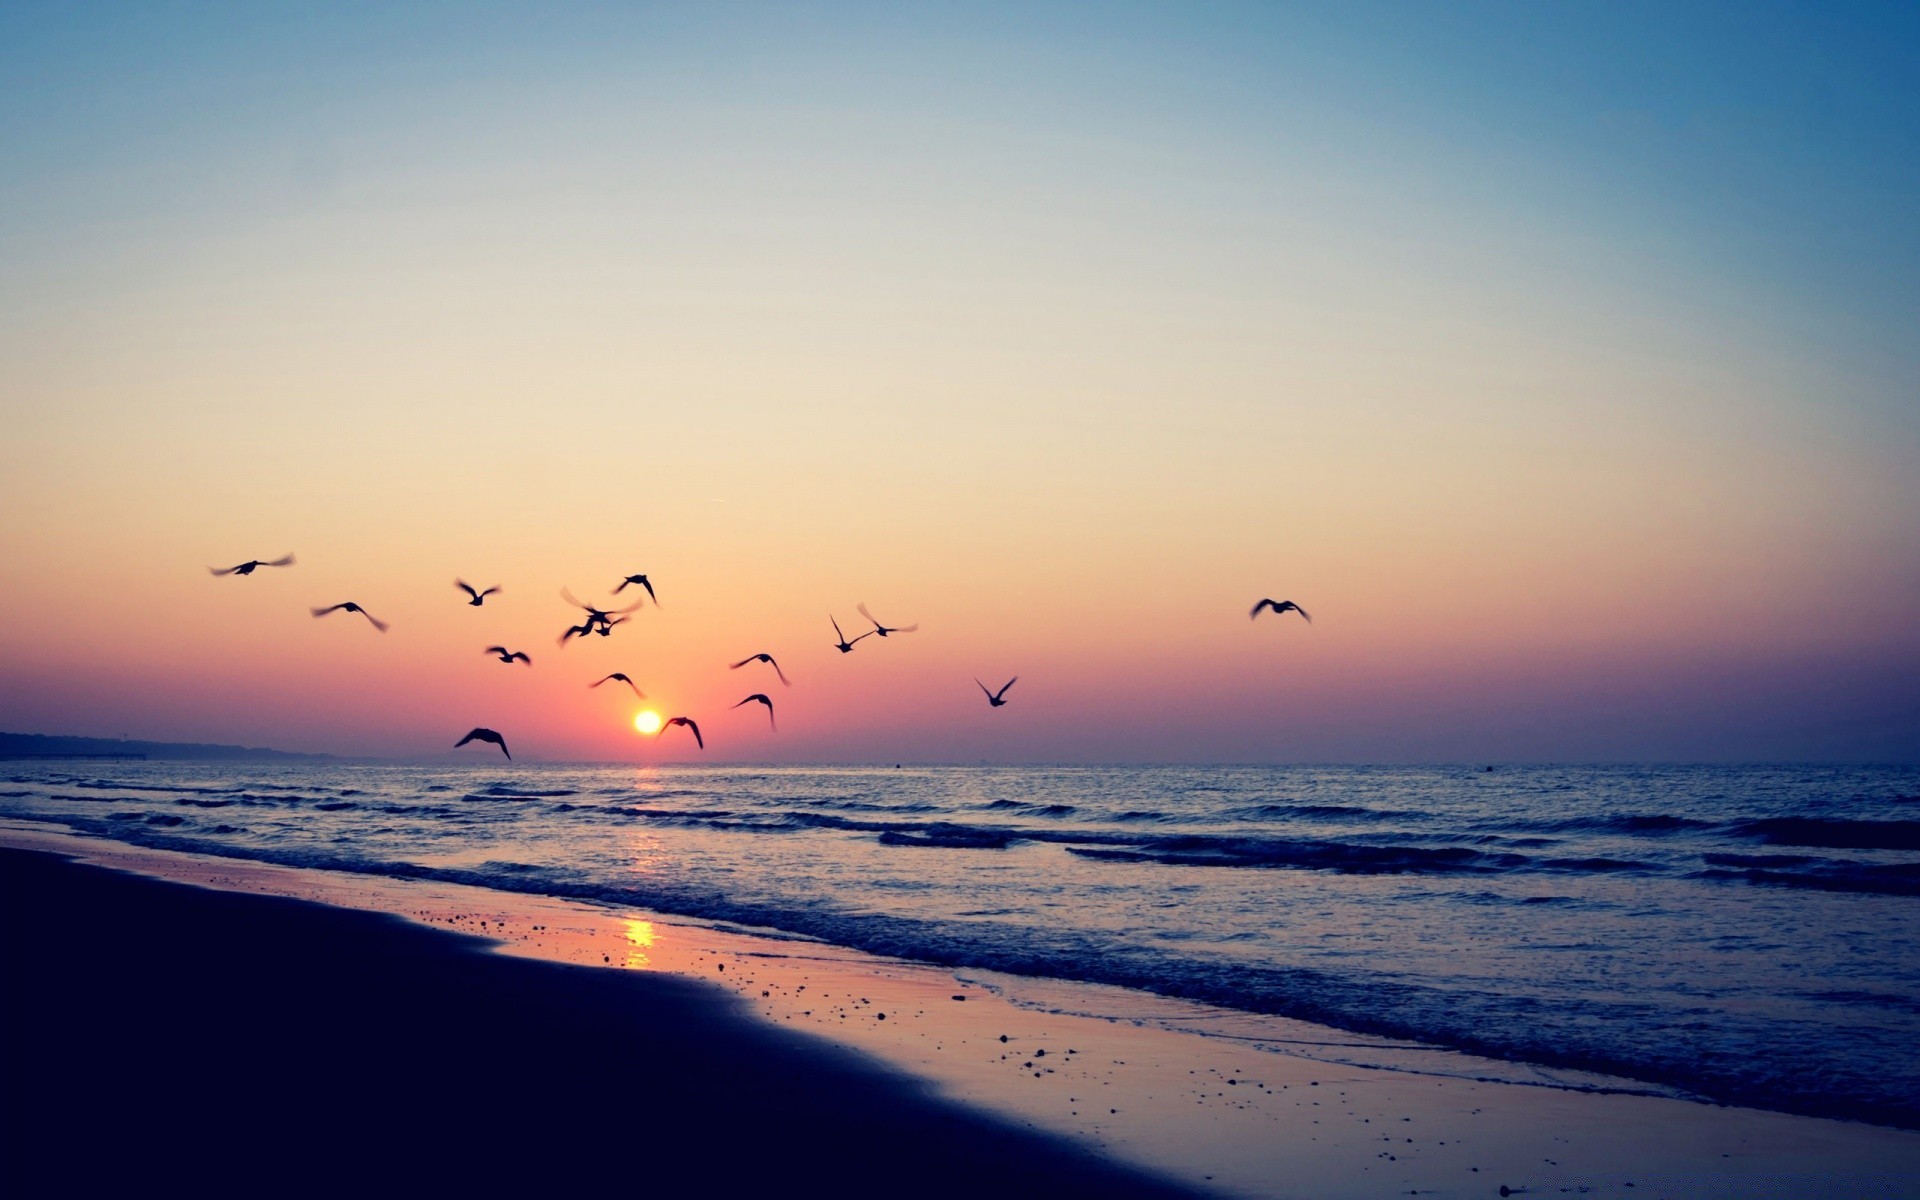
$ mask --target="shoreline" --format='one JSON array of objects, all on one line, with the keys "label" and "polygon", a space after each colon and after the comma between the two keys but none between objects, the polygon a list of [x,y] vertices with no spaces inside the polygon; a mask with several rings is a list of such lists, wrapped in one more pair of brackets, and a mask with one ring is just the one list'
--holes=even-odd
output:
[{"label": "shoreline", "polygon": [[0,946],[12,968],[4,1078],[14,1100],[3,1177],[24,1195],[182,1187],[203,1194],[551,1191],[667,1184],[676,1194],[757,1195],[807,1179],[830,1179],[843,1194],[1120,1196],[1171,1200],[1197,1194],[943,1099],[917,1081],[829,1043],[763,1027],[734,997],[703,981],[605,971],[493,954],[485,939],[390,916],[238,890],[198,887],[31,850],[0,848],[0,890],[7,916]]},{"label": "shoreline", "polygon": [[764,1023],[827,1039],[925,1082],[938,1094],[1119,1162],[1222,1194],[1252,1196],[1492,1195],[1499,1187],[1621,1196],[1920,1195],[1920,1132],[1674,1099],[1638,1083],[1494,1060],[1107,987],[942,969],[763,931],[474,887],[288,867],[145,848],[9,822],[0,828],[0,845],[70,854],[98,865],[202,887],[402,916],[418,925],[484,936],[501,957],[587,967],[612,975],[675,976],[725,988]]}]

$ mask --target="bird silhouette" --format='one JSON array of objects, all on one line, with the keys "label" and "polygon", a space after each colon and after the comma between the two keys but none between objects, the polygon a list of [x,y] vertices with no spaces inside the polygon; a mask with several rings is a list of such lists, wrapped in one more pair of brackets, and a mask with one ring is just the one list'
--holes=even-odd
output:
[{"label": "bird silhouette", "polygon": [[456,579],[455,586],[464,591],[471,597],[469,604],[473,606],[482,606],[485,596],[498,593],[503,589],[497,586],[488,588],[483,591],[478,591],[462,580]]},{"label": "bird silhouette", "polygon": [[684,725],[692,732],[700,749],[704,750],[704,742],[697,724],[693,719],[682,716],[676,716],[666,720],[654,736],[659,737],[668,728],[675,725]]},{"label": "bird silhouette", "polygon": [[592,688],[596,688],[609,681],[619,681],[627,684],[638,698],[643,699],[647,698],[625,673],[614,672],[589,685]]},{"label": "bird silhouette", "polygon": [[751,702],[759,702],[766,706],[769,718],[770,726],[777,733],[777,725],[774,720],[774,706],[770,698],[765,693],[754,693],[731,707],[737,708]]},{"label": "bird silhouette", "polygon": [[564,600],[584,610],[587,615],[585,623],[586,632],[599,632],[604,636],[610,634],[613,625],[619,623],[612,620],[613,615],[628,614],[641,607],[641,603],[636,603],[626,608],[609,610],[603,610],[583,602],[574,597],[564,586],[559,593]]},{"label": "bird silhouette", "polygon": [[503,663],[511,664],[516,661],[531,665],[530,656],[523,652],[509,651],[504,646],[494,645],[486,648],[483,653],[496,656]]},{"label": "bird silhouette", "polygon": [[1006,692],[1017,680],[1017,676],[1008,681],[998,692],[990,691],[976,676],[976,683],[986,695],[991,707],[998,707],[1003,706],[1007,703],[1003,698]]},{"label": "bird silhouette", "polygon": [[639,585],[645,589],[649,597],[657,606],[659,602],[647,575],[643,574],[636,574],[625,577],[619,585],[614,589],[612,594],[618,594],[630,585]]},{"label": "bird silhouette", "polygon": [[731,664],[730,669],[738,669],[751,662],[757,661],[764,662],[772,666],[783,685],[790,686],[790,682],[784,675],[774,658],[769,654],[764,652],[751,655],[735,663]]},{"label": "bird silhouette", "polygon": [[258,567],[281,567],[293,565],[295,561],[294,555],[290,553],[273,561],[251,560],[226,569],[208,567],[209,572],[216,577],[234,574],[245,576],[253,573]]},{"label": "bird silhouette", "polygon": [[502,735],[495,731],[485,728],[474,728],[456,743],[454,748],[459,748],[473,741],[480,741],[497,745],[510,761],[512,756]]},{"label": "bird silhouette", "polygon": [[861,615],[874,624],[876,629],[872,632],[884,637],[895,632],[915,632],[918,627],[917,623],[906,627],[887,627],[883,625],[874,618],[862,602],[856,606]]},{"label": "bird silhouette", "polygon": [[603,622],[598,622],[591,618],[579,625],[568,627],[558,639],[558,644],[564,646],[573,636],[585,636],[596,633],[607,637],[614,626],[626,623],[630,618],[620,617]]},{"label": "bird silhouette", "polygon": [[843,653],[850,653],[856,643],[864,638],[872,635],[872,631],[858,636],[850,641],[846,639],[835,619],[830,616],[830,621],[833,625],[838,639],[835,647]]},{"label": "bird silhouette", "polygon": [[387,623],[373,616],[355,602],[344,602],[326,607],[314,607],[309,610],[314,618],[320,618],[336,611],[344,611],[361,615],[367,619],[377,630],[383,633],[387,631],[389,627]]},{"label": "bird silhouette", "polygon": [[1250,612],[1250,619],[1256,618],[1265,609],[1270,609],[1277,614],[1281,614],[1287,611],[1293,611],[1298,613],[1310,623],[1312,619],[1307,612],[1293,601],[1278,601],[1268,598],[1261,600],[1255,604]]}]

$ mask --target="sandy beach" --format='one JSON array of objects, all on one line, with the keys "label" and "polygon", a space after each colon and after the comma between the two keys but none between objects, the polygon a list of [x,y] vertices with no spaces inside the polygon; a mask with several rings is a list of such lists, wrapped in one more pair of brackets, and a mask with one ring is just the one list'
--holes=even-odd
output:
[{"label": "sandy beach", "polygon": [[14,1112],[5,1171],[11,1195],[97,1194],[141,1186],[258,1194],[309,1191],[545,1192],[591,1185],[739,1196],[793,1191],[803,1181],[829,1182],[842,1194],[1178,1196],[1182,1191],[938,1099],[917,1083],[820,1041],[779,1034],[751,1019],[729,993],[697,982],[503,958],[476,939],[368,914],[288,900],[192,888],[12,850],[0,854],[10,974],[6,1078]]},{"label": "sandy beach", "polygon": [[417,1180],[450,1187],[650,1182],[739,1196],[821,1179],[846,1194],[1313,1196],[1558,1194],[1672,1196],[1920,1195],[1920,1133],[1698,1103],[1621,1081],[1481,1059],[1129,992],[935,968],[742,929],[449,885],[289,869],[11,828],[6,832],[7,954],[29,985],[10,988],[9,1076],[20,1096],[40,1097],[20,1135],[15,1178],[172,1179],[238,1190],[260,1180]]},{"label": "sandy beach", "polygon": [[8,4],[0,5],[0,455],[0,1198],[233,1194],[928,1198],[1920,1200],[1920,338],[1920,4],[1319,3]]}]

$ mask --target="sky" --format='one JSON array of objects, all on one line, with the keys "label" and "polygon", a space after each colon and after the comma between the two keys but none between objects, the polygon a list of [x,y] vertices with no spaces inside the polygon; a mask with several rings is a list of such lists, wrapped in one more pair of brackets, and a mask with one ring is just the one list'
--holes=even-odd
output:
[{"label": "sky", "polygon": [[[439,755],[473,725],[500,729],[524,759],[777,762],[1920,761],[1920,43],[1920,9],[1876,4],[756,5],[7,5],[0,15],[0,728],[381,756]],[[609,637],[555,644],[577,609],[641,571],[660,596]],[[829,615],[854,633],[859,602],[906,633],[835,651]],[[635,734],[640,709],[698,719],[708,744]],[[296,566],[216,579],[206,569],[291,553]],[[352,599],[393,625],[384,636],[350,614],[307,613]],[[1259,598],[1293,599],[1314,616],[1246,616]],[[631,674],[648,701],[586,685],[613,670]],[[766,650],[794,686],[729,662]],[[469,608],[453,579],[504,590]],[[487,658],[488,644],[527,651],[531,667]],[[1018,676],[1001,709],[978,691]]]}]

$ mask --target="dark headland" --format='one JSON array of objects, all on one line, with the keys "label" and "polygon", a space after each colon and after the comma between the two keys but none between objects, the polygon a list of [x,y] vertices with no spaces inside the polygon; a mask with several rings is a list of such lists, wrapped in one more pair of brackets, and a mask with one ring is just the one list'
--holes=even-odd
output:
[{"label": "dark headland", "polygon": [[756,1023],[733,995],[699,981],[568,966],[489,954],[479,939],[306,902],[206,890],[73,863],[49,854],[0,849],[0,952],[6,965],[3,1081],[9,1108],[0,1186],[9,1195],[141,1193],[562,1194],[593,1186],[598,1194],[734,1196],[1171,1197],[1189,1193],[932,1096],[922,1085],[830,1045]]}]

